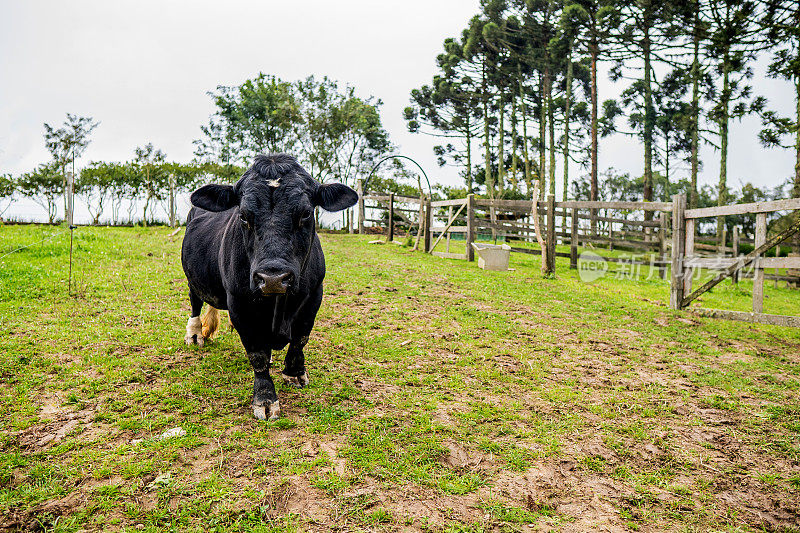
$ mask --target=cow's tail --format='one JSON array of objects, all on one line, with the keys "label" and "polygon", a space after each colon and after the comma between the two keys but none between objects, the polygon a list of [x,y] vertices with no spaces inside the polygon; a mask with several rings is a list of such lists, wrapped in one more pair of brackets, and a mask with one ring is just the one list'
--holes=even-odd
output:
[{"label": "cow's tail", "polygon": [[219,310],[209,305],[207,305],[201,317],[202,327],[202,336],[208,340],[213,338],[218,329],[220,321],[220,315]]}]

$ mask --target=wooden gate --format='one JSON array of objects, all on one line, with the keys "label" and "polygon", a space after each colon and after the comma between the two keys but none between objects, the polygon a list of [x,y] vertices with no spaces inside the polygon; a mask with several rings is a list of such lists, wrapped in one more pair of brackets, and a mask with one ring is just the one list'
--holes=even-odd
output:
[{"label": "wooden gate", "polygon": [[[705,208],[686,209],[686,195],[675,195],[673,199],[673,232],[670,306],[674,309],[685,309],[690,303],[728,277],[734,276],[742,269],[752,264],[754,271],[752,312],[696,308],[692,308],[703,315],[777,325],[800,327],[800,317],[763,313],[764,268],[800,269],[800,257],[763,257],[764,253],[800,231],[800,221],[796,216],[788,227],[768,239],[766,217],[769,212],[800,209],[800,198]],[[695,229],[698,219],[750,214],[755,215],[755,249],[748,255],[736,257],[703,258],[695,256]],[[720,270],[720,273],[696,290],[692,291],[693,270],[701,268]]]}]

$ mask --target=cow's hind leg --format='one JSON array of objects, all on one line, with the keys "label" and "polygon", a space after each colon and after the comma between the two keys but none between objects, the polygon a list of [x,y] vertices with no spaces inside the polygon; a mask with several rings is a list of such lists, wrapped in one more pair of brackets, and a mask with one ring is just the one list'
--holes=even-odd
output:
[{"label": "cow's hind leg", "polygon": [[203,304],[203,300],[190,289],[189,293],[191,308],[191,315],[187,322],[186,328],[185,341],[188,347],[195,343],[202,347],[204,340],[202,332],[202,323],[200,315]]}]

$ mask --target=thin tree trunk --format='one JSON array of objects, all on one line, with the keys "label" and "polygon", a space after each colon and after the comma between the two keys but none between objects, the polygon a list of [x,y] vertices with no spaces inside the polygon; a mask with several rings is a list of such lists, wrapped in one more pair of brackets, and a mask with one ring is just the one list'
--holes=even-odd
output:
[{"label": "thin tree trunk", "polygon": [[504,130],[505,126],[504,122],[505,114],[505,105],[502,92],[499,95],[499,103],[500,107],[499,112],[498,147],[498,164],[497,183],[498,193],[502,196],[505,186],[505,162],[504,139]]},{"label": "thin tree trunk", "polygon": [[[147,226],[147,221],[146,214],[150,199],[150,195],[149,191],[148,191],[143,212],[143,220],[142,222],[145,227]],[[149,174],[149,166],[145,167],[146,173],[146,181],[148,188],[150,183]]]},{"label": "thin tree trunk", "polygon": [[466,130],[465,128],[466,136],[466,166],[467,193],[470,194],[473,192],[472,165],[471,158],[471,136],[469,118],[469,114],[467,114],[466,121]]},{"label": "thin tree trunk", "polygon": [[522,87],[521,74],[518,69],[519,78],[519,89],[522,111],[523,133],[523,146],[524,168],[527,192],[530,197],[533,191],[533,186],[531,176],[530,161],[528,149],[527,120],[527,108]]},{"label": "thin tree trunk", "polygon": [[[569,179],[569,147],[570,119],[572,90],[573,66],[571,58],[572,56],[572,45],[571,41],[568,48],[567,57],[566,88],[565,102],[564,123],[563,165],[563,190],[562,197],[563,201],[567,201],[568,197]],[[566,229],[566,210],[564,210],[565,214],[562,221],[562,227]]]},{"label": "thin tree trunk", "polygon": [[[591,165],[590,188],[590,200],[594,201],[598,201],[598,109],[597,70],[597,64],[599,52],[599,48],[596,35],[592,35],[590,46],[590,52],[591,64],[590,68],[591,80],[591,89],[590,93],[591,105]],[[596,210],[592,210],[591,229],[592,235],[596,235],[597,231]]]},{"label": "thin tree trunk", "polygon": [[[727,165],[728,145],[729,109],[730,91],[729,80],[730,60],[728,52],[726,50],[723,60],[723,86],[720,104],[722,108],[722,114],[719,120],[719,128],[721,153],[719,183],[718,186],[718,206],[726,205],[727,201]],[[724,217],[721,216],[717,218],[717,236],[720,247],[724,246],[723,240],[723,235]]]},{"label": "thin tree trunk", "polygon": [[[655,115],[652,100],[651,71],[651,54],[650,45],[649,28],[645,27],[643,43],[644,69],[645,112],[644,117],[644,183],[643,200],[648,201],[653,201],[652,149]],[[645,211],[645,220],[652,220],[652,211]]]},{"label": "thin tree trunk", "polygon": [[489,198],[494,198],[494,186],[491,169],[491,151],[489,124],[489,117],[488,94],[486,75],[486,66],[484,61],[482,68],[482,82],[484,122],[485,168],[485,184]]},{"label": "thin tree trunk", "polygon": [[[794,183],[793,190],[793,197],[797,198],[800,197],[800,75],[796,80],[796,119],[798,127],[796,131],[795,148],[796,157]],[[795,234],[793,241],[793,252],[795,253],[800,254],[800,234]],[[800,9],[797,13],[800,14]]]},{"label": "thin tree trunk", "polygon": [[546,120],[547,116],[546,105],[546,99],[547,67],[545,67],[545,73],[540,78],[540,96],[539,131],[539,176],[540,186],[539,193],[540,199],[544,199],[546,188]]},{"label": "thin tree trunk", "polygon": [[147,226],[147,216],[146,216],[149,205],[150,199],[150,195],[148,194],[146,198],[143,210],[143,218],[142,222],[145,227]]},{"label": "thin tree trunk", "polygon": [[518,121],[517,116],[517,112],[516,97],[512,91],[511,101],[512,101],[511,129],[512,135],[512,153],[511,176],[511,180],[512,188],[515,192],[520,190],[517,176],[518,162],[518,158],[517,149],[518,145],[517,124]]},{"label": "thin tree trunk", "polygon": [[549,141],[549,167],[548,171],[549,177],[549,193],[555,195],[556,190],[555,175],[556,156],[555,149],[554,116],[552,93],[552,80],[548,78],[547,93],[547,98]]},{"label": "thin tree trunk", "polygon": [[794,182],[793,193],[793,197],[800,197],[800,76],[798,76],[796,83],[796,118],[797,124],[795,146],[796,157]]},{"label": "thin tree trunk", "polygon": [[699,166],[699,46],[700,40],[699,29],[699,3],[696,8],[693,35],[693,61],[691,70],[692,86],[691,119],[691,187],[689,204],[690,208],[696,208],[698,203],[698,194],[697,185]]}]

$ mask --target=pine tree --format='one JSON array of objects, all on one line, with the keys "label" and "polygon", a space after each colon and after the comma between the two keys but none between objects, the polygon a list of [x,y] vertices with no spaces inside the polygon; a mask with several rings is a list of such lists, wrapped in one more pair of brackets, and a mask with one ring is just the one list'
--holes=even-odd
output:
[{"label": "pine tree", "polygon": [[618,2],[610,0],[566,0],[562,16],[564,25],[573,28],[576,46],[581,48],[590,58],[590,65],[591,87],[590,93],[591,111],[591,137],[590,160],[591,164],[590,179],[590,200],[598,200],[598,140],[600,124],[600,119],[598,111],[597,64],[603,58],[607,51],[605,47],[610,44],[610,37],[613,31],[618,25]]},{"label": "pine tree", "polygon": [[643,200],[653,201],[653,161],[656,120],[656,112],[654,104],[654,92],[657,88],[657,84],[654,80],[654,62],[659,59],[658,54],[666,49],[674,38],[676,31],[671,22],[673,15],[672,2],[660,0],[634,0],[622,3],[619,15],[621,24],[619,31],[615,33],[614,40],[618,47],[613,52],[618,62],[616,70],[618,74],[623,62],[638,59],[642,60],[641,77],[625,92],[629,105],[638,100],[636,107],[642,111],[637,113],[637,120],[632,122],[637,127],[644,148],[644,177]]},{"label": "pine tree", "polygon": [[464,32],[462,57],[466,63],[472,66],[472,72],[476,71],[479,82],[476,86],[476,93],[481,101],[482,109],[484,143],[484,182],[489,197],[494,198],[496,194],[496,184],[495,177],[492,171],[492,148],[491,135],[493,123],[493,111],[496,95],[492,85],[499,61],[498,52],[485,40],[484,29],[488,22],[485,18],[476,15],[470,22],[469,28]]},{"label": "pine tree", "polygon": [[[417,132],[448,139],[448,144],[434,147],[434,151],[438,157],[439,166],[443,166],[447,163],[446,158],[451,158],[455,163],[464,165],[463,175],[468,191],[473,191],[472,160],[472,140],[480,133],[479,126],[480,115],[477,111],[479,107],[473,90],[469,78],[450,80],[441,75],[436,75],[431,85],[425,85],[418,89],[412,90],[411,99],[413,105],[405,108],[404,113],[408,129],[412,134]],[[452,144],[451,139],[460,141],[464,144],[458,149]]]},{"label": "pine tree", "polygon": [[[719,139],[720,159],[720,170],[717,192],[718,205],[725,205],[728,201],[727,166],[730,120],[741,117],[757,108],[760,101],[747,102],[751,97],[752,87],[747,83],[753,74],[750,64],[755,60],[757,52],[762,43],[758,21],[758,4],[751,0],[708,0],[707,8],[700,11],[708,17],[708,36],[705,53],[714,65],[714,71],[718,78],[719,86],[718,91],[714,94],[716,102],[709,115],[716,126]],[[717,226],[717,233],[719,240],[723,238],[723,217],[718,217]]]},{"label": "pine tree", "polygon": [[[793,84],[795,95],[795,114],[793,118],[780,118],[773,112],[764,113],[768,126],[759,136],[762,143],[768,146],[781,146],[795,150],[795,163],[791,194],[795,198],[800,197],[800,3],[775,0],[765,0],[765,14],[762,22],[768,42],[773,43],[772,56],[768,69],[768,76],[775,78],[782,78]],[[800,233],[793,238],[793,248],[795,253],[800,253]],[[791,140],[786,144],[781,140],[788,136]]]},{"label": "pine tree", "polygon": [[682,69],[676,69],[668,74],[654,93],[655,110],[654,145],[659,137],[663,142],[663,148],[656,148],[655,151],[664,167],[664,180],[670,184],[670,160],[677,154],[683,154],[685,158],[691,160],[692,140],[693,127],[692,122],[692,105],[685,101],[688,90],[685,73]]}]

